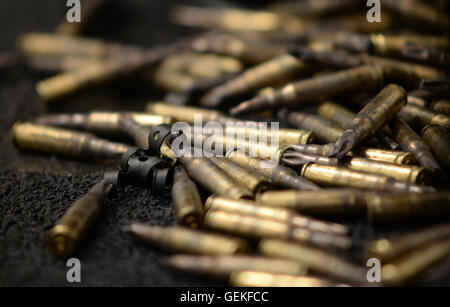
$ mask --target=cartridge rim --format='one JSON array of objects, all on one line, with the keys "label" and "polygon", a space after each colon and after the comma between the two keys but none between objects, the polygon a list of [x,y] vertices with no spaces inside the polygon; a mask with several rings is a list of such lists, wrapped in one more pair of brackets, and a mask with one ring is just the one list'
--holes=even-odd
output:
[{"label": "cartridge rim", "polygon": [[50,231],[48,238],[48,245],[50,253],[54,255],[63,257],[68,255],[72,253],[75,249],[77,239],[74,234],[68,226],[64,225],[58,224]]}]

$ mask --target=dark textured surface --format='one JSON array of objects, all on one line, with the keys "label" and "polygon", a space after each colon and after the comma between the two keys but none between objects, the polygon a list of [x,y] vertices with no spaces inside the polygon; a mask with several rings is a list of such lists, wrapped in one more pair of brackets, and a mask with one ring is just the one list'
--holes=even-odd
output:
[{"label": "dark textured surface", "polygon": [[[31,119],[43,112],[33,87],[42,76],[21,67],[0,70],[0,286],[50,285],[67,286],[65,261],[50,256],[45,246],[46,234],[55,222],[76,199],[85,193],[101,178],[103,170],[114,168],[114,165],[100,165],[28,153],[18,152],[12,144],[8,136],[10,128],[15,121]],[[220,285],[220,283],[171,270],[164,263],[165,253],[132,238],[120,229],[132,221],[139,221],[159,225],[169,225],[175,222],[169,191],[162,197],[151,197],[141,189],[127,188],[119,193],[117,198],[108,200],[100,217],[74,256],[80,259],[82,264],[82,286],[131,286],[177,286]],[[91,31],[91,35],[145,46],[169,42],[190,32],[172,25],[166,21],[168,1],[128,0],[114,2],[102,12]],[[65,15],[65,1],[53,0],[28,1],[2,0],[0,4],[0,26],[2,33],[0,40],[0,52],[13,50],[16,36],[25,31],[50,31]],[[147,100],[160,98],[162,94],[149,87],[140,86],[137,90],[134,84],[123,83],[94,91],[65,100],[62,105],[48,111],[84,111],[92,108],[127,109],[142,109]],[[375,229],[363,222],[352,222],[351,227],[355,246],[345,257],[363,265],[362,250],[371,240],[400,231]],[[424,285],[450,285],[450,262],[428,273],[420,284]]]}]

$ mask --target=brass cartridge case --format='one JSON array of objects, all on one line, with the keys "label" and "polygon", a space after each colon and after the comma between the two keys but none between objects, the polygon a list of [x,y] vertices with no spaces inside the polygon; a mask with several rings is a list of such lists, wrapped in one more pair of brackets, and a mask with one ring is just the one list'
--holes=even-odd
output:
[{"label": "brass cartridge case", "polygon": [[231,274],[230,281],[230,285],[238,287],[324,287],[341,286],[337,284],[327,280],[314,277],[307,277],[284,274],[277,274],[264,272],[250,271],[236,271]]},{"label": "brass cartridge case", "polygon": [[325,251],[299,243],[294,243],[273,239],[264,239],[259,243],[258,250],[263,254],[272,257],[278,257],[297,261],[308,266],[310,270],[329,276],[335,279],[353,283],[360,285],[367,284],[366,273],[366,269],[346,261],[337,256]]},{"label": "brass cartridge case", "polygon": [[398,113],[399,117],[406,121],[410,125],[414,128],[419,130],[428,125],[435,124],[443,127],[448,131],[450,131],[450,117],[432,110],[426,109],[413,105],[407,105]]},{"label": "brass cartridge case", "polygon": [[401,119],[397,118],[392,121],[390,125],[392,131],[395,138],[400,144],[402,147],[402,149],[413,154],[420,165],[430,171],[436,174],[438,173],[442,173],[441,169],[430,150],[430,148],[427,143],[412,130],[406,122]]},{"label": "brass cartridge case", "polygon": [[41,56],[28,56],[26,59],[26,64],[35,70],[53,73],[75,70],[82,66],[95,64],[100,62],[103,60],[93,57],[87,57],[74,55],[60,56]]},{"label": "brass cartridge case", "polygon": [[367,258],[378,258],[382,263],[386,263],[406,253],[419,248],[433,242],[439,241],[450,237],[450,223],[430,227],[420,230],[397,236],[391,239],[380,239],[372,243],[369,247],[367,253]]},{"label": "brass cartridge case", "polygon": [[261,174],[267,178],[275,185],[280,187],[304,190],[319,190],[320,188],[316,185],[297,175],[294,170],[276,163],[262,159],[258,157],[251,157],[244,153],[232,150],[227,153],[228,158],[238,164]]},{"label": "brass cartridge case", "polygon": [[406,93],[404,89],[396,85],[392,84],[387,86],[353,118],[351,124],[346,129],[340,138],[336,141],[335,148],[329,156],[336,156],[341,159],[344,156],[351,150],[369,137],[371,137],[395,116],[406,103]]},{"label": "brass cartridge case", "polygon": [[[36,123],[70,129],[86,130],[95,134],[111,136],[118,135],[121,131],[119,123],[120,112],[113,112],[95,111],[87,114],[54,114],[44,115],[36,119]],[[173,120],[169,117],[144,113],[129,113],[131,116],[139,125],[151,128],[161,124],[171,124]]]},{"label": "brass cartridge case", "polygon": [[126,46],[114,43],[105,42],[98,39],[93,39],[76,37],[64,35],[41,33],[26,33],[20,37],[17,44],[19,50],[27,56],[73,56],[84,57],[94,59],[105,59],[125,54],[136,54],[142,52],[140,48],[132,46]]},{"label": "brass cartridge case", "polygon": [[320,105],[317,109],[318,115],[336,124],[341,128],[345,128],[349,126],[352,120],[355,115],[355,113],[333,102],[329,101],[330,102],[325,102]]},{"label": "brass cartridge case", "polygon": [[211,157],[210,160],[217,166],[227,174],[236,182],[240,185],[244,187],[255,194],[260,193],[273,188],[272,184],[270,182],[267,178],[240,165],[225,157]]},{"label": "brass cartridge case", "polygon": [[187,74],[176,71],[169,71],[157,69],[153,76],[153,81],[156,86],[160,89],[171,92],[181,92],[186,90],[190,88],[195,85],[198,80],[192,76]]},{"label": "brass cartridge case", "polygon": [[245,198],[253,198],[253,193],[244,187],[237,185],[233,179],[206,157],[179,157],[178,159],[182,164],[193,179],[211,192],[221,195],[236,199]]},{"label": "brass cartridge case", "polygon": [[203,203],[196,185],[189,177],[186,172],[182,167],[176,167],[174,174],[174,181],[172,189],[172,198],[175,209],[177,220],[179,224],[187,226],[193,229],[197,228],[201,225],[204,213]]},{"label": "brass cartridge case", "polygon": [[230,110],[230,114],[234,115],[276,108],[286,106],[297,107],[306,102],[320,102],[332,98],[336,96],[354,91],[372,90],[380,87],[383,82],[383,73],[380,67],[373,65],[368,65],[328,74],[288,84],[280,89],[271,94],[259,96],[244,102]]},{"label": "brass cartridge case", "polygon": [[422,130],[421,135],[425,142],[430,146],[431,150],[440,163],[448,174],[450,174],[450,135],[447,130],[442,127],[438,125],[429,125]]},{"label": "brass cartridge case", "polygon": [[270,219],[286,223],[296,227],[308,228],[313,231],[315,231],[338,234],[346,234],[349,229],[345,226],[340,224],[321,221],[313,218],[297,214],[295,211],[285,208],[277,207],[271,207],[255,202],[244,200],[235,200],[223,197],[212,195],[206,201],[205,206],[207,210],[213,210],[224,211],[238,214],[254,216],[254,217],[266,219]]},{"label": "brass cartridge case", "polygon": [[352,170],[348,168],[308,163],[301,169],[301,176],[314,182],[324,185],[339,186],[362,189],[368,190],[389,191],[421,193],[427,191],[433,191],[433,188],[429,187],[396,181],[389,177],[377,174],[374,174]]},{"label": "brass cartridge case", "polygon": [[181,227],[168,227],[154,226],[138,223],[134,223],[130,225],[131,233],[150,243],[173,252],[212,255],[233,254],[247,251],[248,245],[245,240],[228,236],[199,231]]},{"label": "brass cartridge case", "polygon": [[271,219],[264,219],[248,215],[244,215],[223,211],[215,210],[211,210],[206,213],[204,221],[205,227],[237,235],[255,238],[276,238],[288,240],[293,240],[299,242],[304,242],[318,246],[329,248],[335,248],[346,249],[351,247],[351,240],[345,236],[321,232],[314,232],[306,228],[294,227],[291,225]]},{"label": "brass cartridge case", "polygon": [[297,112],[290,112],[287,110],[283,110],[279,113],[279,117],[287,120],[291,125],[301,129],[310,130],[314,132],[317,136],[319,140],[323,142],[330,143],[335,142],[342,134],[344,130],[333,123],[316,115],[309,114]]},{"label": "brass cartridge case", "polygon": [[137,123],[129,113],[122,113],[119,117],[118,121],[119,129],[133,139],[135,144],[140,148],[146,149],[150,146],[148,140],[151,128],[145,127]]},{"label": "brass cartridge case", "polygon": [[[414,164],[416,161],[413,155],[408,152],[387,150],[376,148],[359,147],[347,153],[350,156],[360,156],[372,160],[390,163],[399,164]],[[333,144],[320,145],[312,144],[306,145],[291,145],[290,148],[300,152],[311,154],[324,156],[328,154],[333,148]]]},{"label": "brass cartridge case", "polygon": [[289,81],[296,77],[299,77],[306,74],[311,70],[309,66],[303,64],[301,61],[290,55],[285,54],[260,64],[245,71],[240,75],[214,88],[208,93],[202,97],[200,101],[201,105],[211,107],[220,105],[227,99],[238,97],[245,94],[251,93],[263,88],[270,86],[275,86]]},{"label": "brass cartridge case", "polygon": [[280,208],[288,208],[311,216],[328,217],[351,215],[357,215],[365,212],[366,207],[365,202],[364,192],[359,190],[339,189],[326,189],[319,192],[313,191],[301,191],[295,190],[273,191],[268,191],[258,196],[256,201],[262,205]]},{"label": "brass cartridge case", "polygon": [[381,276],[384,283],[391,286],[401,286],[411,282],[418,277],[428,269],[434,266],[443,260],[449,257],[450,253],[450,240],[447,239],[440,242],[432,243],[425,247],[420,248],[409,253],[398,259],[396,259],[391,263],[383,265],[381,269]]},{"label": "brass cartridge case", "polygon": [[440,113],[447,116],[450,116],[450,100],[448,99],[442,99],[434,102],[433,102],[431,106],[432,110],[438,113]]},{"label": "brass cartridge case", "polygon": [[50,253],[56,256],[66,257],[74,252],[78,244],[97,217],[104,201],[113,187],[111,183],[105,180],[103,180],[97,184],[86,194],[79,199],[73,204],[69,208],[56,224],[50,231],[48,237],[48,245]]},{"label": "brass cartridge case", "polygon": [[121,156],[129,149],[129,146],[124,144],[111,142],[103,139],[98,138],[88,133],[77,132],[64,129],[29,123],[19,123],[14,124],[11,133],[14,143],[21,149],[76,158],[102,160],[120,160]]},{"label": "brass cartridge case", "polygon": [[441,191],[437,192],[417,193],[401,193],[381,195],[370,195],[367,199],[368,218],[370,222],[379,224],[397,221],[407,221],[436,219],[443,218],[450,215],[450,193],[445,191]]},{"label": "brass cartridge case", "polygon": [[204,256],[180,255],[174,255],[169,258],[169,265],[175,268],[187,271],[201,274],[210,275],[221,278],[227,278],[235,271],[239,271],[252,270],[262,272],[281,274],[290,274],[299,276],[307,274],[307,267],[297,262],[289,260],[270,258],[258,256],[236,255]]},{"label": "brass cartridge case", "polygon": [[215,121],[224,124],[228,121],[232,122],[239,121],[239,120],[229,117],[225,114],[218,111],[187,106],[173,105],[167,103],[158,102],[154,103],[150,103],[147,105],[146,112],[162,116],[167,117],[173,118],[173,121],[188,122],[186,123],[193,124],[194,122],[195,116],[201,116],[203,122],[208,122]]}]

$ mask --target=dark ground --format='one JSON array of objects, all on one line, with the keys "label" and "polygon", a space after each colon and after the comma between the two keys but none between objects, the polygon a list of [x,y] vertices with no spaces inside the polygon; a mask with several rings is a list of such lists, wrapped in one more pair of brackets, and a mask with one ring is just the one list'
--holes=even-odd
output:
[{"label": "dark ground", "polygon": [[[45,244],[47,232],[72,202],[86,192],[101,178],[103,170],[114,168],[116,165],[100,165],[92,163],[83,163],[59,158],[20,152],[15,149],[9,138],[9,131],[14,121],[31,119],[43,112],[34,89],[35,82],[44,77],[19,66],[0,71],[0,286],[60,286],[73,285],[66,282],[67,267],[65,261],[53,257],[47,252]],[[74,256],[82,260],[82,286],[208,286],[221,284],[207,279],[181,273],[168,268],[164,263],[164,253],[133,239],[120,229],[132,221],[138,221],[159,225],[175,224],[169,189],[163,197],[151,197],[141,189],[127,188],[119,193],[118,198],[107,201],[101,216]],[[90,35],[107,39],[146,46],[169,42],[190,32],[170,24],[166,18],[170,1],[127,0],[123,1],[112,1],[112,5],[104,9],[91,28]],[[65,1],[47,0],[33,1],[1,0],[0,5],[0,52],[13,50],[16,37],[22,32],[33,31],[51,31],[65,16]],[[162,94],[148,86],[137,88],[129,82],[93,91],[64,101],[64,105],[48,110],[70,112],[90,110],[95,103],[95,109],[142,109],[148,100],[161,98]],[[345,256],[354,261],[363,264],[362,251],[369,241],[400,231],[376,229],[362,221],[350,223],[356,247]],[[450,261],[425,275],[420,285],[450,285]]]}]

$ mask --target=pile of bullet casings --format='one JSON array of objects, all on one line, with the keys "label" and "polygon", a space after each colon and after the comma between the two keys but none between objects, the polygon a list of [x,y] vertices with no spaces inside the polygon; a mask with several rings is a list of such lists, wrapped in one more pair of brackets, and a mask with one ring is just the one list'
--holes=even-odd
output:
[{"label": "pile of bullet casings", "polygon": [[[450,256],[450,194],[448,176],[450,172],[450,109],[448,72],[449,64],[448,16],[444,13],[448,7],[447,1],[394,0],[381,2],[381,22],[367,22],[365,0],[304,0],[273,4],[260,11],[230,8],[175,6],[170,17],[175,23],[207,30],[198,35],[164,46],[148,49],[77,36],[81,30],[66,24],[55,33],[25,33],[18,40],[19,53],[30,67],[56,73],[35,86],[44,105],[60,103],[69,95],[140,72],[151,77],[154,84],[167,92],[165,102],[151,102],[142,113],[95,111],[85,114],[48,114],[29,122],[16,122],[11,132],[14,143],[20,149],[98,161],[117,161],[117,171],[105,172],[104,179],[70,207],[49,233],[48,244],[52,254],[65,257],[71,254],[97,217],[104,201],[115,191],[126,185],[142,187],[156,194],[172,184],[172,198],[179,226],[165,227],[134,223],[127,230],[144,240],[175,253],[168,262],[173,268],[222,278],[235,286],[274,286],[403,285],[414,284],[424,272]],[[365,260],[358,264],[346,260],[341,251],[352,247],[347,227],[335,220],[349,218],[364,219],[378,227],[421,224],[423,229],[375,241],[367,248]],[[381,283],[368,283],[366,261],[369,257],[381,261]],[[129,136],[136,147],[112,141],[117,134]],[[280,130],[261,130],[261,124],[281,122]],[[211,122],[219,124],[220,135],[208,129],[197,132]],[[181,121],[189,127],[181,131],[174,127]],[[181,139],[183,148],[174,145]]]}]

